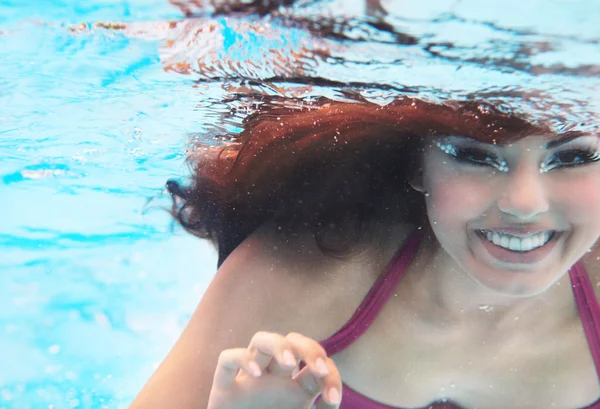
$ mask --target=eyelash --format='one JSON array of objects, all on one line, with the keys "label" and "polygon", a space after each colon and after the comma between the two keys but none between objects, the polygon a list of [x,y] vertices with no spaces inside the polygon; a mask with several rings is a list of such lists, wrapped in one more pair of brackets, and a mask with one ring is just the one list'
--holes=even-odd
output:
[{"label": "eyelash", "polygon": [[[578,149],[566,150],[555,154],[553,159],[547,167],[548,171],[559,168],[569,168],[581,166],[600,161],[600,153],[594,150],[582,148]],[[499,160],[494,156],[482,150],[474,148],[462,148],[454,146],[456,155],[451,155],[456,161],[470,165],[483,167],[488,166],[492,166],[497,168],[502,166]],[[564,156],[574,159],[570,162],[555,165],[553,162],[561,161],[561,155],[564,162]],[[476,160],[474,157],[478,157]]]}]

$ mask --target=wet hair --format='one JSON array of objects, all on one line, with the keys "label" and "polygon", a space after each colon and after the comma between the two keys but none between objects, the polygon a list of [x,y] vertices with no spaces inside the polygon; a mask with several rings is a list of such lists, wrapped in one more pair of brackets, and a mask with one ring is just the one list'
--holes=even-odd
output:
[{"label": "wet hair", "polygon": [[271,105],[245,118],[242,132],[229,135],[231,142],[223,146],[199,143],[188,157],[193,173],[191,182],[186,186],[171,180],[167,182],[167,188],[174,200],[172,214],[187,231],[216,245],[219,251],[219,264],[260,225],[272,221],[284,232],[294,233],[300,229],[308,229],[313,233],[321,252],[340,257],[370,232],[369,226],[380,223],[426,223],[423,197],[409,186],[410,177],[418,170],[423,143],[432,136],[460,135],[491,143],[505,143],[528,135],[546,133],[546,129],[486,104],[475,102],[435,104],[415,99],[403,98],[383,106],[367,102],[338,102],[322,98],[304,108]]}]

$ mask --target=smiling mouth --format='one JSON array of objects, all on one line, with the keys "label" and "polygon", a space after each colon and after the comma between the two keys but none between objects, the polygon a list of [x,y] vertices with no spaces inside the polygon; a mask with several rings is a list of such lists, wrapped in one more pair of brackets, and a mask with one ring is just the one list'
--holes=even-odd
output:
[{"label": "smiling mouth", "polygon": [[534,234],[528,236],[522,237],[513,236],[509,234],[500,233],[492,231],[478,229],[474,232],[483,240],[506,251],[510,251],[516,253],[527,253],[544,247],[549,243],[557,239],[561,232],[555,230],[551,230]]}]

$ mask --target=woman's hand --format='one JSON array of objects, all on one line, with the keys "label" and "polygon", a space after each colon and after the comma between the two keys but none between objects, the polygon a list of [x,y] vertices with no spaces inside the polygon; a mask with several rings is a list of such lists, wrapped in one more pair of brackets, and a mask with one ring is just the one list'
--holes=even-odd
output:
[{"label": "woman's hand", "polygon": [[[247,348],[236,348],[225,350],[220,354],[213,381],[207,409],[247,409],[266,408],[309,409],[316,398],[322,394],[316,409],[338,409],[341,400],[342,386],[341,377],[333,360],[327,357],[326,352],[317,341],[297,333],[290,333],[285,337],[280,334],[260,331],[255,334]],[[298,364],[301,360],[307,365],[299,371]]]}]

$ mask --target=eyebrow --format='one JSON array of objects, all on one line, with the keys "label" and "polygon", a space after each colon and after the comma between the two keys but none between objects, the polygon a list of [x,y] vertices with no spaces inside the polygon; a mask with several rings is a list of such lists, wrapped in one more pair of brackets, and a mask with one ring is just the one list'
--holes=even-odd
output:
[{"label": "eyebrow", "polygon": [[552,149],[567,143],[575,139],[583,137],[585,135],[573,135],[565,137],[564,137],[550,141],[545,146],[546,149]]}]

